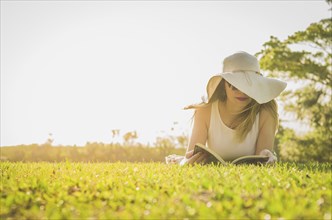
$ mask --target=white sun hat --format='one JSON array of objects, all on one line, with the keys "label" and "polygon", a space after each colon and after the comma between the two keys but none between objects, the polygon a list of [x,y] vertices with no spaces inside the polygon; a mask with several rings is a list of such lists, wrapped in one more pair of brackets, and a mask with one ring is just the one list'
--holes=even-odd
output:
[{"label": "white sun hat", "polygon": [[256,57],[245,52],[241,51],[242,52],[237,52],[225,58],[223,62],[223,72],[210,78],[208,82],[207,87],[208,101],[209,101],[222,79],[224,79],[233,86],[255,100],[260,104],[266,103],[272,100],[278,96],[286,87],[287,83],[276,79],[265,77],[260,73],[259,63]]}]

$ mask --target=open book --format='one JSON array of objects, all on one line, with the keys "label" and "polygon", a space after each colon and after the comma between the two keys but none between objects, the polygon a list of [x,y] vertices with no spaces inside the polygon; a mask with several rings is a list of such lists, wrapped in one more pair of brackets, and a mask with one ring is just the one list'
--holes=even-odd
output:
[{"label": "open book", "polygon": [[[199,143],[195,145],[194,151],[194,155],[198,153],[199,152],[204,152],[208,154],[209,156],[207,163],[220,163],[224,165],[230,164],[223,159],[215,152],[211,149]],[[243,156],[236,159],[230,162],[232,164],[254,164],[265,163],[267,162],[269,158],[268,156],[258,155],[249,155],[247,156]]]}]

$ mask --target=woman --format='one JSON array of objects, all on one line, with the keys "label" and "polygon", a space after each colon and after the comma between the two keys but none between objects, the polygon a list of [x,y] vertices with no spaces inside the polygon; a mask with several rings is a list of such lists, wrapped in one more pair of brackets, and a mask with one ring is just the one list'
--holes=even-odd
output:
[{"label": "woman", "polygon": [[269,158],[268,163],[273,163],[277,161],[276,156],[272,153],[278,125],[278,118],[277,105],[274,99],[285,89],[286,83],[278,80],[264,77],[260,72],[259,64],[257,58],[245,52],[238,52],[224,59],[223,66],[223,71],[220,75],[214,76],[209,80],[207,87],[208,98],[207,102],[196,105],[189,106],[185,109],[195,109],[194,122],[192,133],[185,157],[180,164],[185,164],[202,163],[206,162],[207,156],[203,153],[198,153],[193,156],[193,149],[196,143],[207,144],[207,146],[217,152],[220,156],[226,160],[232,160],[238,157],[248,155],[267,155]]}]

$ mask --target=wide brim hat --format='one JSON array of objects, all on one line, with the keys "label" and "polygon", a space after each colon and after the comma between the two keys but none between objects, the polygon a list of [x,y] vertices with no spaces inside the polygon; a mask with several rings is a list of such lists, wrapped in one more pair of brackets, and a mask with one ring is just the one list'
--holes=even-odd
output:
[{"label": "wide brim hat", "polygon": [[225,58],[223,64],[223,72],[214,76],[210,78],[208,82],[207,87],[208,103],[214,93],[219,84],[223,79],[239,90],[258,102],[260,104],[266,103],[272,100],[278,96],[286,87],[287,83],[280,80],[266,77],[262,75],[260,70],[259,63],[256,57],[249,54],[241,51],[234,54]]}]

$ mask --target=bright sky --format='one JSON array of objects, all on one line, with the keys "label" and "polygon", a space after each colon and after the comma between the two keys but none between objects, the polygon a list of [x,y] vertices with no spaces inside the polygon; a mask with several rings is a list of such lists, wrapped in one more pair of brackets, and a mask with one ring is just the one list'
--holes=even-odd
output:
[{"label": "bright sky", "polygon": [[192,111],[181,110],[184,106],[200,101],[205,92],[205,87],[209,77],[221,71],[223,58],[232,53],[241,50],[254,54],[262,49],[262,45],[272,35],[282,39],[299,30],[303,30],[311,23],[330,16],[326,1],[146,1],[1,1],[1,146],[37,143],[44,143],[49,133],[53,133],[54,144],[72,144],[83,145],[88,141],[98,141],[108,143],[112,141],[111,129],[120,129],[120,136],[126,132],[136,130],[141,142],[154,142],[156,136],[163,136],[170,133],[174,122],[178,122],[172,134],[189,133]]}]

